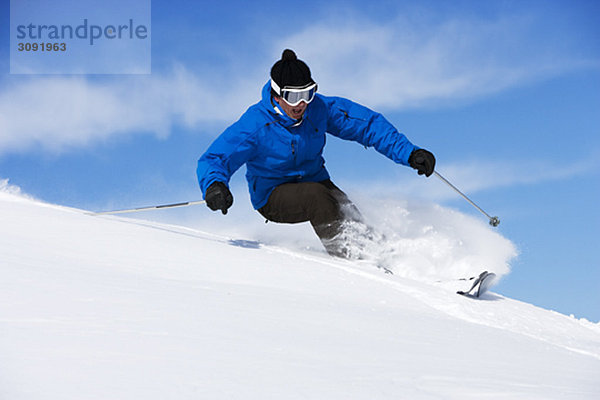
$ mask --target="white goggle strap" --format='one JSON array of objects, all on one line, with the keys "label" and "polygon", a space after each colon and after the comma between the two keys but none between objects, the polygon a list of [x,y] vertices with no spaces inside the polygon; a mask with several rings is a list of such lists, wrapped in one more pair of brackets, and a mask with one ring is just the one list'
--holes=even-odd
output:
[{"label": "white goggle strap", "polygon": [[275,92],[279,96],[281,96],[281,88],[277,85],[273,79],[271,79],[271,87]]}]

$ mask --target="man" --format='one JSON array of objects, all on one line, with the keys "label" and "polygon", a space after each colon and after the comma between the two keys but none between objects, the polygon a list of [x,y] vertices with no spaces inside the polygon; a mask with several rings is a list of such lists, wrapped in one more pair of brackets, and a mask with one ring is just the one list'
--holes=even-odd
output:
[{"label": "man", "polygon": [[[309,221],[329,254],[346,258],[360,257],[353,249],[353,240],[357,236],[349,231],[365,226],[359,212],[343,191],[333,184],[325,167],[322,154],[326,139],[325,132],[346,140],[351,140],[376,150],[397,163],[410,166],[428,177],[434,172],[435,157],[428,151],[415,146],[380,114],[347,99],[317,94],[317,83],[312,79],[309,67],[287,48],[271,70],[271,79],[263,88],[261,101],[248,109],[241,118],[220,135],[198,161],[197,176],[207,205],[212,211],[221,210],[224,215],[233,203],[233,197],[227,186],[233,173],[246,163],[247,169],[246,177],[253,207],[269,221],[281,223],[296,223]],[[369,229],[359,229],[359,234],[365,234]]]}]

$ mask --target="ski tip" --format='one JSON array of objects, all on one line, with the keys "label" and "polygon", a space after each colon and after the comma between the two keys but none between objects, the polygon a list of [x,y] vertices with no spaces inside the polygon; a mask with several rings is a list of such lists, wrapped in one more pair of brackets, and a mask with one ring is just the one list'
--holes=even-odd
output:
[{"label": "ski tip", "polygon": [[[457,294],[467,297],[478,299],[482,295],[488,291],[495,283],[496,279],[496,274],[492,272],[483,271],[477,278],[471,287],[468,291],[458,291]],[[474,289],[475,291],[471,293]]]}]

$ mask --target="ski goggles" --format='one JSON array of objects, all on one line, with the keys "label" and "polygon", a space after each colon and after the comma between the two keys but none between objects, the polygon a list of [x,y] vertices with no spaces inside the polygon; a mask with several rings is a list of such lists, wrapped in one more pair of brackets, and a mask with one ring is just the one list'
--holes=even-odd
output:
[{"label": "ski goggles", "polygon": [[304,101],[308,104],[313,100],[315,95],[317,91],[317,84],[313,83],[300,87],[286,87],[282,89],[271,79],[271,87],[279,96],[283,98],[286,103],[291,106],[297,106],[300,102]]}]

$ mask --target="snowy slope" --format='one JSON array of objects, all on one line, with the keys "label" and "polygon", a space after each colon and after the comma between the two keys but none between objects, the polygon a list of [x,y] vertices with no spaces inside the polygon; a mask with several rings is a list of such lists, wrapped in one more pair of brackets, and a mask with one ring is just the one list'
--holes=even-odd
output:
[{"label": "snowy slope", "polygon": [[320,253],[298,252],[245,240],[212,235],[187,228],[116,217],[92,217],[79,210],[39,203],[4,188],[0,193],[0,399],[470,399],[600,399],[600,326],[492,294],[477,302],[454,294],[457,283],[439,283],[383,274],[371,265],[334,260]]}]

